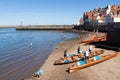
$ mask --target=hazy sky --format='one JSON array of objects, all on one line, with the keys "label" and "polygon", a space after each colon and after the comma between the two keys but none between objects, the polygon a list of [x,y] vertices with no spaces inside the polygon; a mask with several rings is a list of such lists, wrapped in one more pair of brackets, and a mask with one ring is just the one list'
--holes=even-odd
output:
[{"label": "hazy sky", "polygon": [[104,7],[108,4],[112,5],[116,4],[120,4],[120,0],[0,0],[0,25],[20,25],[21,21],[23,22],[23,25],[47,25],[56,24],[60,25],[67,24],[77,24],[78,21],[82,16],[84,12],[92,10],[95,8],[99,8],[99,7],[103,8]]}]

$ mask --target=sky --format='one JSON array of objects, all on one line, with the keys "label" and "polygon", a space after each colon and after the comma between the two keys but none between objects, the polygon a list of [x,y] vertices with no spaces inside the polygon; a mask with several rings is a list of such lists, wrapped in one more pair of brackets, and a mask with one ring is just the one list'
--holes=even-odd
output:
[{"label": "sky", "polygon": [[120,4],[120,0],[0,0],[0,25],[21,25],[19,24],[26,25],[66,25],[77,24],[80,19],[83,15],[84,12],[87,12],[94,9],[95,8],[103,8],[107,6],[108,4],[112,5],[116,4]]}]

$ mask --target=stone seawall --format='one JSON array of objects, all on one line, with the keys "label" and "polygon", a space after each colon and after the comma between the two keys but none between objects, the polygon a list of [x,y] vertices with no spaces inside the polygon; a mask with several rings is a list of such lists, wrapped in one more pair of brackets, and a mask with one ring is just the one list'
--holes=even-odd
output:
[{"label": "stone seawall", "polygon": [[16,27],[16,30],[69,30],[74,28],[74,26],[70,25],[42,25],[38,26],[20,26]]},{"label": "stone seawall", "polygon": [[75,31],[76,30],[81,30],[92,31],[96,30],[94,31],[99,30],[101,32],[106,32],[108,29],[107,28],[112,25],[104,25],[94,26],[94,27],[91,25],[78,25],[74,26]]}]

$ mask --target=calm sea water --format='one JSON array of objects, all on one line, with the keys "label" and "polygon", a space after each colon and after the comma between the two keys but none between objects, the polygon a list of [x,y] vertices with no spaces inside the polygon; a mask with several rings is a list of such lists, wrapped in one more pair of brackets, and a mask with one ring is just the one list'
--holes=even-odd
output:
[{"label": "calm sea water", "polygon": [[[49,31],[31,30],[21,30],[19,31],[14,28],[1,28],[0,31],[0,80],[19,80],[23,78],[26,78],[33,75],[34,72],[41,66],[51,53],[55,47],[59,42],[63,41],[63,36],[65,35],[67,40],[68,39],[74,38],[79,36],[78,35],[74,33],[58,31]],[[33,43],[32,48],[29,47],[31,42]]]}]

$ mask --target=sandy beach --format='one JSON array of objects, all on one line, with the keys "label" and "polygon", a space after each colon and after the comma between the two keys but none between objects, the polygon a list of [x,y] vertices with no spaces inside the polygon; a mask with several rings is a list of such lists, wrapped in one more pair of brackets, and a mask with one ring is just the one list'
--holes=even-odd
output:
[{"label": "sandy beach", "polygon": [[[43,73],[41,77],[40,78],[34,77],[35,78],[31,77],[34,79],[29,78],[31,79],[24,79],[27,80],[119,80],[120,78],[120,66],[119,68],[120,64],[120,54],[118,54],[118,56],[111,59],[95,65],[85,68],[73,73],[68,73],[66,70],[74,64],[76,63],[67,64],[63,65],[53,65],[54,61],[60,58],[61,57],[63,57],[64,51],[66,49],[67,49],[67,53],[77,53],[77,49],[79,45],[81,50],[86,50],[88,46],[89,45],[84,45],[84,43],[80,44],[77,44],[77,43],[79,39],[71,39],[73,40],[68,40],[60,43],[56,46],[58,46],[58,49],[55,49],[52,53],[48,58],[40,69],[44,70],[43,71]],[[102,49],[105,50],[104,54],[102,54],[102,55],[114,53],[116,51]],[[92,50],[98,50],[101,48],[97,48],[93,45],[92,44],[93,48]],[[83,39],[88,38],[88,34],[85,34]],[[100,33],[99,36],[104,35],[104,33]],[[94,35],[96,34],[92,33],[90,34]],[[120,53],[119,51],[118,53]]]}]

